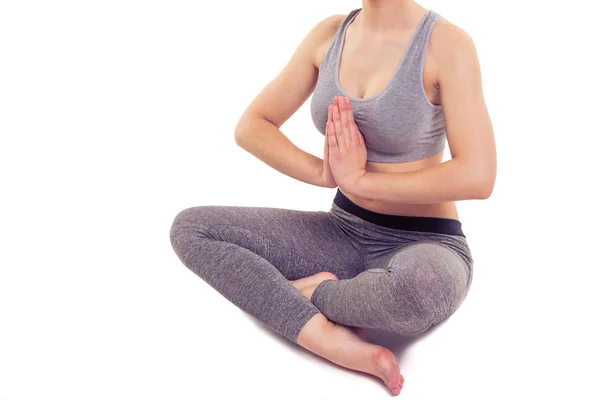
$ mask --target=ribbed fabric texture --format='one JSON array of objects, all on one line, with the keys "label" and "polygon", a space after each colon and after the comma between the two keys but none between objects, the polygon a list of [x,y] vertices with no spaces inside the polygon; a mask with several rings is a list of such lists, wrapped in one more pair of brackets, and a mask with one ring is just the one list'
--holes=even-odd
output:
[{"label": "ribbed fabric texture", "polygon": [[311,113],[313,121],[319,132],[325,136],[328,107],[333,101],[334,96],[345,96],[351,98],[354,118],[365,140],[368,161],[389,163],[413,161],[429,157],[443,151],[445,147],[446,135],[441,105],[434,105],[426,97],[423,85],[423,69],[426,51],[433,26],[439,18],[438,14],[432,10],[427,11],[413,32],[411,37],[393,76],[384,89],[374,96],[365,98],[355,98],[344,92],[339,83],[339,69],[341,56],[348,27],[360,13],[361,9],[355,9],[349,13],[338,29],[325,55],[320,67],[317,83],[311,101]]}]

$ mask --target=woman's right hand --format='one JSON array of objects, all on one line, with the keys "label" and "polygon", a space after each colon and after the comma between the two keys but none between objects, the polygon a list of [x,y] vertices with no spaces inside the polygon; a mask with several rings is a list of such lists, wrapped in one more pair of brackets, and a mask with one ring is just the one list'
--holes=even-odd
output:
[{"label": "woman's right hand", "polygon": [[[329,161],[329,144],[328,142],[329,132],[326,131],[325,138],[324,154],[322,170],[321,177],[324,187],[331,188],[335,188],[338,186],[334,178],[330,168]],[[328,120],[326,126],[328,127],[332,121],[332,117],[333,105],[329,105],[328,110]]]}]

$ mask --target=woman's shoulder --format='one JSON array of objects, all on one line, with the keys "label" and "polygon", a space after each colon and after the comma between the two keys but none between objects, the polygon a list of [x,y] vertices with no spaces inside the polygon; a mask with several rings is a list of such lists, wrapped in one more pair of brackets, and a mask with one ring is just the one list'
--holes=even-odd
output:
[{"label": "woman's shoulder", "polygon": [[344,20],[348,15],[346,14],[333,14],[322,19],[312,28],[315,34],[322,37],[330,37],[334,36]]},{"label": "woman's shoulder", "polygon": [[341,25],[346,18],[348,14],[335,14],[324,18],[317,22],[308,33],[307,37],[310,42],[313,55],[313,62],[317,68],[320,64],[320,60],[322,60],[327,50],[330,46]]},{"label": "woman's shoulder", "polygon": [[473,42],[472,38],[466,30],[441,15],[437,14],[436,22],[432,28],[430,41],[432,42],[434,53],[436,49],[440,52],[461,50],[460,45],[466,43]]}]

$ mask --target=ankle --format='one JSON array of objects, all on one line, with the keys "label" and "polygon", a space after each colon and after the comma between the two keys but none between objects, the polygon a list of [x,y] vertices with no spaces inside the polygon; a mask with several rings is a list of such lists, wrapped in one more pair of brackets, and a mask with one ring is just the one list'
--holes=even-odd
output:
[{"label": "ankle", "polygon": [[328,320],[322,313],[317,313],[307,322],[300,332],[297,339],[297,343],[301,346],[313,352],[324,349],[335,326],[335,324]]}]

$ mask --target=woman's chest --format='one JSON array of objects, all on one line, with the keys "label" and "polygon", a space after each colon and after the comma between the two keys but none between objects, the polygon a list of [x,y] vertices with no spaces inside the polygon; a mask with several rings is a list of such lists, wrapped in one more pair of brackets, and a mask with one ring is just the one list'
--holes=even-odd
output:
[{"label": "woman's chest", "polygon": [[[432,142],[432,135],[439,135],[443,129],[443,117],[440,109],[433,109],[422,102],[418,94],[413,91],[390,90],[376,98],[365,101],[352,98],[352,111],[354,119],[360,132],[364,138],[366,146],[374,152],[393,154],[407,153],[416,148],[422,148]],[[311,100],[311,112],[314,124],[322,135],[326,134],[327,112],[328,106],[333,103],[334,96],[346,96],[335,84],[318,84]]]}]

